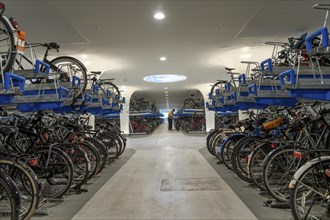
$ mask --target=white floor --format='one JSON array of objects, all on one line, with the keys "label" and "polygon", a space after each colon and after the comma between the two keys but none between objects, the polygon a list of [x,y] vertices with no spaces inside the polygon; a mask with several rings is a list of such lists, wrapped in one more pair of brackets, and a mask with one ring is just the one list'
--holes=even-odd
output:
[{"label": "white floor", "polygon": [[[169,132],[166,128],[167,123],[159,127],[152,136],[144,137],[133,137],[129,138],[129,147],[133,148],[137,151],[128,162],[109,180],[79,212],[75,215],[73,219],[257,219],[253,214],[213,169],[198,151],[205,146],[205,136],[190,136],[174,131]],[[209,184],[204,187],[195,183],[195,188],[188,185],[175,185],[176,182],[182,181],[186,183],[187,181],[194,180],[211,181],[211,185],[216,181],[216,186],[212,188]],[[169,187],[170,191],[161,190],[161,182],[166,180],[175,184]]]}]

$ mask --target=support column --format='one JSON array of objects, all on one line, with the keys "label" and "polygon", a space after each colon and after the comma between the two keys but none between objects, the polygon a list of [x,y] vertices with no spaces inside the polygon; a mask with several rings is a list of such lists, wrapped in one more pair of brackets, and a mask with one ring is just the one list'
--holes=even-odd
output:
[{"label": "support column", "polygon": [[213,111],[209,111],[209,110],[205,108],[205,113],[206,127],[206,131],[209,132],[210,130],[215,128],[215,114],[214,116],[215,112]]},{"label": "support column", "polygon": [[129,106],[131,97],[134,92],[140,88],[134,87],[125,87],[124,90],[126,91],[122,92],[122,96],[125,97],[126,103],[123,104],[123,109],[120,114],[120,125],[121,131],[125,132],[123,133],[125,134],[129,134],[130,130],[129,129]]},{"label": "support column", "polygon": [[96,129],[95,128],[95,116],[94,115],[90,115],[88,122],[88,125],[91,126],[92,126],[92,130]]},{"label": "support column", "polygon": [[123,133],[125,134],[129,134],[129,107],[130,97],[124,98],[126,98],[126,103],[123,105],[123,109],[120,114],[120,123],[121,131],[125,132]]}]

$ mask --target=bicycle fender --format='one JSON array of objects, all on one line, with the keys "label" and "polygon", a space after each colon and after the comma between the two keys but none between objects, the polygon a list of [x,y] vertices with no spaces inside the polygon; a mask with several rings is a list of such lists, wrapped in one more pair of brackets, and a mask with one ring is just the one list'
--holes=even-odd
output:
[{"label": "bicycle fender", "polygon": [[223,152],[223,148],[230,139],[235,137],[239,137],[243,138],[249,135],[247,134],[241,133],[238,133],[231,135],[225,139],[221,146],[219,150],[220,152],[218,153],[222,153]]},{"label": "bicycle fender", "polygon": [[272,155],[278,151],[285,149],[292,149],[292,146],[291,145],[287,145],[273,149],[270,153],[269,152],[261,163],[262,166],[264,166],[268,160]]},{"label": "bicycle fender", "polygon": [[21,198],[19,192],[19,191],[16,185],[10,177],[9,175],[4,172],[5,171],[0,170],[0,178],[6,183],[10,190],[13,194],[12,195],[16,203],[17,208],[16,211],[18,211],[21,207]]},{"label": "bicycle fender", "polygon": [[[295,186],[297,182],[297,181],[301,175],[303,175],[305,171],[314,165],[320,163],[320,162],[319,158],[316,158],[309,161],[299,168],[294,175],[291,180],[288,188],[291,189],[293,189]],[[323,161],[326,160],[330,160],[330,156],[324,156],[320,158],[322,162]]]}]

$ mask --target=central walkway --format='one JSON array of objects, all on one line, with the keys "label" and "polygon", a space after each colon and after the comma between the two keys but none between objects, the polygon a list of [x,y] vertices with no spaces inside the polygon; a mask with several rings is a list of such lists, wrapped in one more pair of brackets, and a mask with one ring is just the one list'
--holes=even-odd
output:
[{"label": "central walkway", "polygon": [[180,132],[173,131],[169,132],[166,128],[167,124],[163,124],[157,129],[153,135],[144,137],[131,137],[128,141],[128,147],[133,148],[137,151],[131,158],[90,200],[72,219],[257,219],[246,206],[213,169],[198,151],[205,146],[205,137],[184,135]]}]

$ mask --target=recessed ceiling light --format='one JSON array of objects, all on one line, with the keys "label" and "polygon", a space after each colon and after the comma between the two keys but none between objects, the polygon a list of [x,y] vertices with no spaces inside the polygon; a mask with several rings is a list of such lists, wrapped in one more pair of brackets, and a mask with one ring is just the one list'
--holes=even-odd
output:
[{"label": "recessed ceiling light", "polygon": [[162,61],[166,61],[168,59],[165,57],[161,57],[160,60]]},{"label": "recessed ceiling light", "polygon": [[169,91],[165,91],[166,95],[168,92]]},{"label": "recessed ceiling light", "polygon": [[248,59],[252,57],[252,55],[250,54],[241,54],[240,57],[242,59]]},{"label": "recessed ceiling light", "polygon": [[187,79],[187,77],[183,75],[167,74],[162,74],[160,75],[152,75],[144,77],[144,81],[155,83],[169,83],[183,81]]},{"label": "recessed ceiling light", "polygon": [[165,17],[164,13],[160,12],[158,12],[154,14],[154,18],[158,20],[161,20],[165,18]]},{"label": "recessed ceiling light", "polygon": [[169,87],[164,87],[165,90],[169,89],[167,88]]}]

